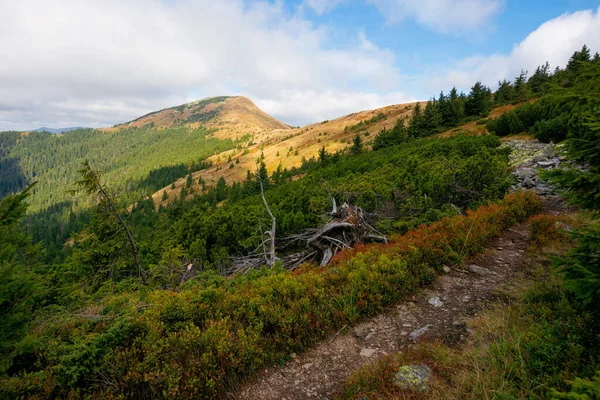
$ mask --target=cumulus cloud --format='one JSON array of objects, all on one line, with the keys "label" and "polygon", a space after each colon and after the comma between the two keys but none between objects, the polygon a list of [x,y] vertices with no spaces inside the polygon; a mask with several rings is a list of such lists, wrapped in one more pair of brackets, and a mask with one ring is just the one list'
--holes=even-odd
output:
[{"label": "cumulus cloud", "polygon": [[506,79],[512,80],[523,69],[533,73],[537,67],[547,61],[553,69],[557,66],[564,68],[573,52],[579,50],[585,44],[594,51],[600,51],[600,8],[596,10],[587,10],[564,14],[544,23],[531,33],[521,42],[514,45],[510,54],[494,54],[487,56],[476,56],[456,61],[451,69],[444,71],[443,67],[439,67],[438,72],[440,77],[428,79],[428,87],[432,90],[438,90],[455,85],[464,89],[470,87],[474,82],[479,80],[492,87],[496,87],[499,80]]},{"label": "cumulus cloud", "polygon": [[353,104],[331,101],[332,92],[342,97],[366,92],[359,104],[385,105],[389,98],[387,89],[401,81],[391,51],[379,48],[362,35],[357,36],[353,44],[343,48],[332,47],[327,30],[285,10],[281,2],[253,1],[161,0],[6,0],[0,3],[0,50],[4,56],[0,68],[0,129],[27,129],[42,125],[59,126],[73,125],[104,126],[128,120],[147,112],[207,96],[244,94],[254,99],[268,112],[288,123],[299,124],[314,122],[312,117],[289,99],[314,97],[309,105],[328,118],[356,110]]},{"label": "cumulus cloud", "polygon": [[432,30],[443,33],[470,31],[484,26],[494,14],[498,13],[502,8],[503,0],[366,0],[378,9],[390,24],[397,23],[408,18],[413,18],[420,24]]}]

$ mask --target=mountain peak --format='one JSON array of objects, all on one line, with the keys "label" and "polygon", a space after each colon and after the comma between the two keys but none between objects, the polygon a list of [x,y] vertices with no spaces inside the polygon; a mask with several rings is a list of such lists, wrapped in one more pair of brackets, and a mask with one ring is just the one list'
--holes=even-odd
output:
[{"label": "mountain peak", "polygon": [[247,97],[239,96],[218,96],[203,99],[149,113],[132,121],[115,126],[115,128],[143,127],[152,128],[166,128],[176,125],[194,125],[201,124],[208,128],[215,128],[220,130],[236,132],[243,130],[247,133],[278,129],[290,129],[287,125],[270,116],[261,110]]}]

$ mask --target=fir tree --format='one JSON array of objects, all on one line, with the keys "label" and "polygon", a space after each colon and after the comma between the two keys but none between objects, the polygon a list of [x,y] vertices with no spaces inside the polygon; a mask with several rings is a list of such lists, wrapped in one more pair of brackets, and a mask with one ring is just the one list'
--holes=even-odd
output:
[{"label": "fir tree", "polygon": [[362,153],[363,149],[363,146],[362,139],[359,133],[358,133],[354,136],[352,145],[350,148],[350,152],[355,155]]},{"label": "fir tree", "polygon": [[477,82],[471,89],[471,91],[465,103],[465,115],[468,117],[472,116],[485,117],[488,115],[492,108],[492,99],[491,90],[480,82]]}]

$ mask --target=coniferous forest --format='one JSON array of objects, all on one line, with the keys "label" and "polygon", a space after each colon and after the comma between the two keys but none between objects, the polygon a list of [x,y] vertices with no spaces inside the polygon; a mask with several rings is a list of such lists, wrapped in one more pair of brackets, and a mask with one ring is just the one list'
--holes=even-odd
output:
[{"label": "coniferous forest", "polygon": [[[530,192],[508,193],[514,181],[509,164],[509,148],[501,145],[501,137],[526,133],[543,142],[564,143],[565,156],[575,167],[546,174],[593,222],[577,233],[571,252],[555,261],[564,282],[564,299],[576,313],[599,323],[600,263],[597,215],[600,199],[600,57],[583,46],[562,69],[543,64],[530,75],[525,70],[512,81],[499,82],[496,92],[476,81],[467,95],[452,89],[414,107],[409,118],[399,118],[390,129],[382,129],[369,146],[357,127],[346,127],[357,135],[347,148],[329,154],[325,148],[298,168],[268,170],[261,155],[243,182],[227,182],[223,177],[213,186],[157,207],[150,195],[178,179],[210,166],[207,157],[228,150],[243,151],[252,137],[248,134],[233,140],[215,138],[211,130],[182,124],[169,128],[122,128],[107,132],[91,129],[76,130],[57,135],[44,132],[0,132],[0,377],[0,396],[6,398],[215,398],[234,388],[241,380],[267,366],[281,362],[364,317],[373,316],[432,281],[445,265],[455,265],[482,251],[494,236],[542,210],[540,200]],[[333,206],[349,205],[369,216],[371,229],[390,240],[386,244],[358,243],[339,252],[323,267],[316,258],[287,269],[283,260],[304,245],[289,239],[325,225]],[[598,394],[600,324],[594,325],[592,334],[572,341],[588,355],[580,364],[568,364],[569,372],[529,393],[533,399],[567,390],[572,379],[582,376]],[[273,234],[277,256],[260,267],[233,273],[234,261],[259,251]],[[489,134],[479,136],[457,133],[444,139],[437,135],[472,121],[487,128]],[[495,118],[489,117],[491,110],[508,105],[512,106]],[[545,355],[535,354],[529,359],[543,363]],[[560,369],[566,359],[554,359]],[[386,118],[375,116],[370,124]]]}]

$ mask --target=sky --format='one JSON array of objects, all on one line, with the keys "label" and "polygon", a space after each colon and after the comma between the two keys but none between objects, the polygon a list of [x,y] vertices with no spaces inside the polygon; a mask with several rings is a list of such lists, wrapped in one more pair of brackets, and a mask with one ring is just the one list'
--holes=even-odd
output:
[{"label": "sky", "polygon": [[587,44],[593,52],[600,51],[600,0],[211,0],[0,0],[0,131],[73,126],[103,127],[129,121],[146,113],[207,97],[226,95],[245,95],[266,112],[288,124],[301,125],[339,117],[352,112],[417,100],[426,100],[454,87],[466,92],[478,80],[494,89],[500,79],[513,79],[522,69],[531,72],[548,60],[552,68],[565,65],[572,53]]}]

